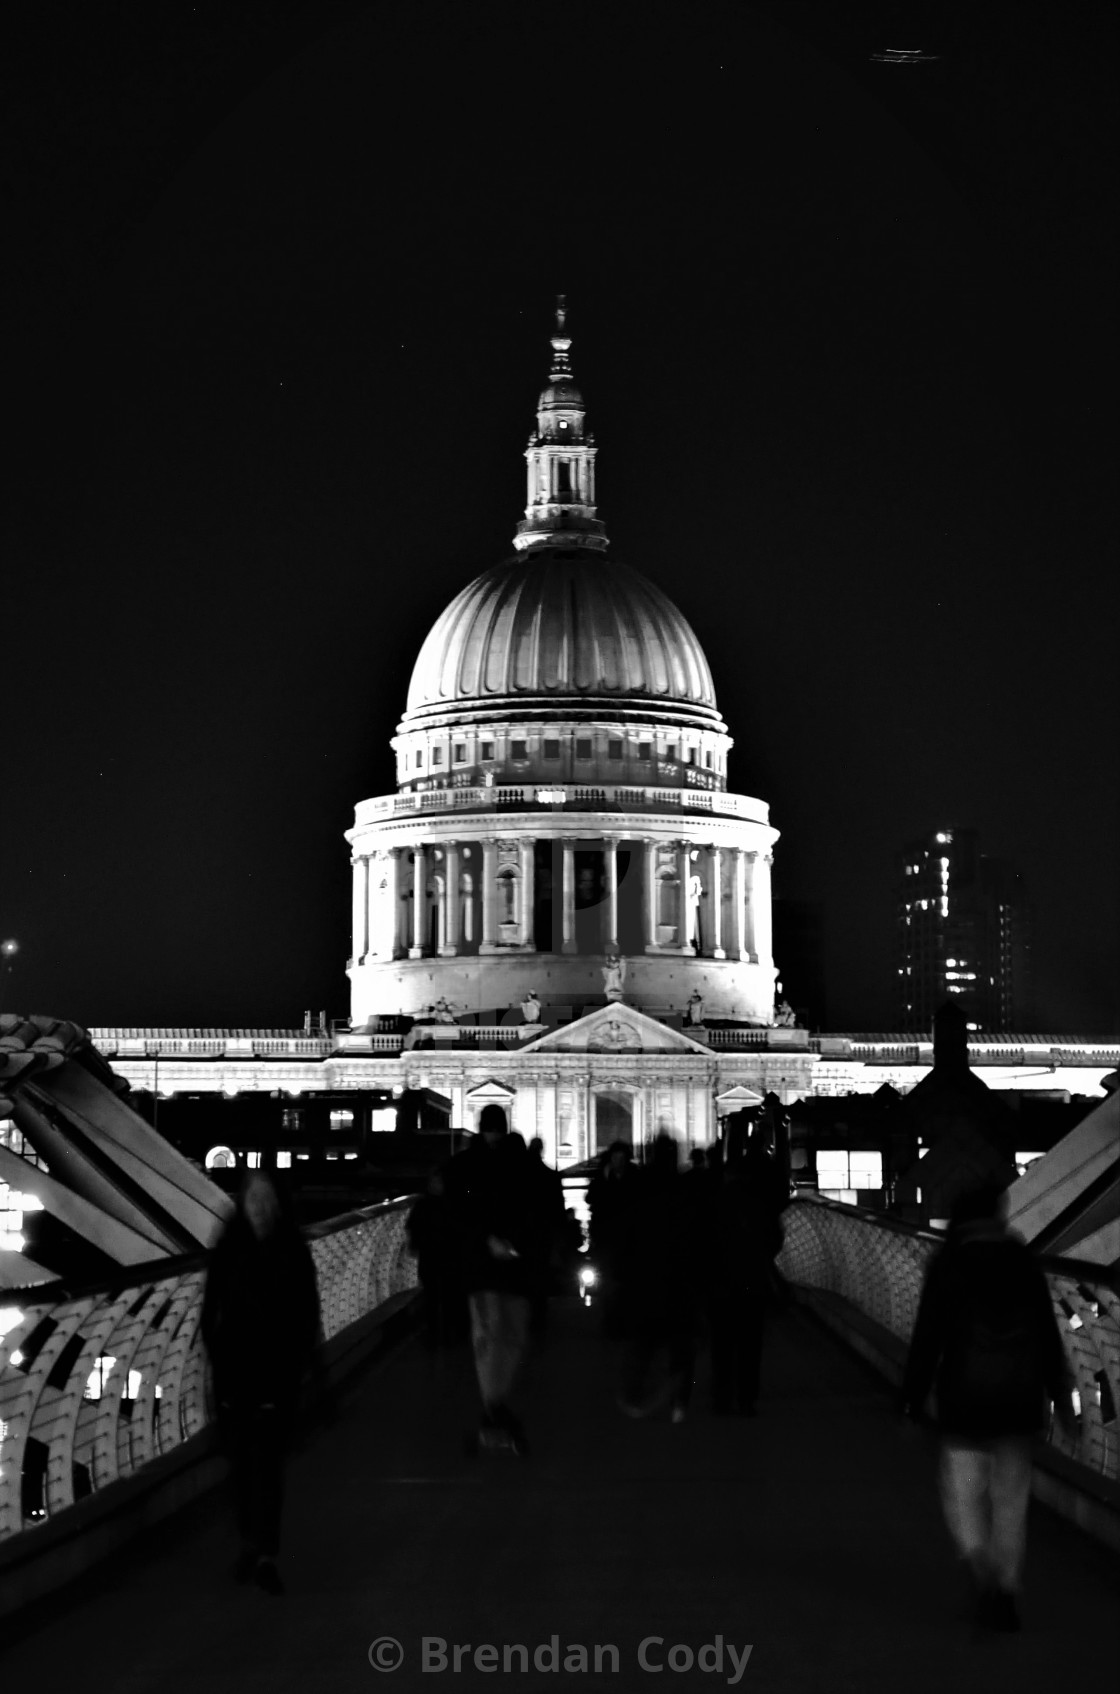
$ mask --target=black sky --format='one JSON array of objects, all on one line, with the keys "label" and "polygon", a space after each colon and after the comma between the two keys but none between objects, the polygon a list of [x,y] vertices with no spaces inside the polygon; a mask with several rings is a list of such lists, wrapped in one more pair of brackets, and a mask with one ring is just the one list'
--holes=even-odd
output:
[{"label": "black sky", "polygon": [[[393,787],[389,748],[422,636],[458,587],[506,553],[524,498],[523,449],[546,368],[551,296],[569,292],[575,363],[599,446],[600,504],[615,550],[673,596],[702,639],[733,736],[732,787],[768,799],[777,828],[776,892],[825,904],[831,1026],[892,1027],[892,855],[909,834],[955,822],[1022,866],[1035,908],[1038,1023],[1097,1034],[1120,1028],[1117,933],[1114,209],[1110,189],[1116,25],[1110,8],[585,5],[436,5],[41,8],[6,52],[12,447],[2,600],[5,742],[0,833],[0,934],[21,940],[3,1005],[98,1024],[292,1025],[307,1007],[347,1012],[348,828],[356,800]],[[926,66],[880,65],[871,51],[901,44],[939,55]]]}]

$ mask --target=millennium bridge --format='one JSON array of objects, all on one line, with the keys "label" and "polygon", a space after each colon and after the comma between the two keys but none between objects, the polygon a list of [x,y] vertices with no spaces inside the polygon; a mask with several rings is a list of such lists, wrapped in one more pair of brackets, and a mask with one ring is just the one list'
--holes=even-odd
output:
[{"label": "millennium bridge", "polygon": [[443,1674],[458,1687],[553,1686],[644,1688],[650,1675],[691,1690],[732,1685],[765,1690],[1028,1690],[1109,1685],[1116,1666],[1120,1305],[1114,1272],[1064,1257],[1043,1260],[1079,1399],[1076,1437],[1056,1431],[1038,1446],[1022,1635],[973,1640],[937,1503],[932,1435],[895,1417],[894,1394],[935,1234],[809,1195],[790,1205],[780,1266],[793,1296],[768,1327],[760,1416],[748,1421],[708,1415],[702,1358],[693,1410],[684,1424],[623,1419],[615,1406],[615,1361],[593,1304],[559,1299],[530,1364],[524,1397],[533,1450],[528,1460],[468,1458],[462,1438],[477,1416],[468,1351],[432,1355],[415,1334],[415,1269],[404,1239],[408,1197],[361,1209],[307,1228],[321,1290],[328,1403],[309,1407],[290,1467],[280,1598],[232,1583],[233,1546],[198,1328],[205,1254],[131,1267],[88,1289],[48,1283],[0,1292],[0,1640],[8,1688],[138,1690],[369,1688],[402,1659],[391,1686],[414,1689]]}]

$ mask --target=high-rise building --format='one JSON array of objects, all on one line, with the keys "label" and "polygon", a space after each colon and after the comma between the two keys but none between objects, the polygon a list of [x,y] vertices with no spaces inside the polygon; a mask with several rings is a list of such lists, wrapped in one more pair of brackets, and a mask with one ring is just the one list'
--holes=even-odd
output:
[{"label": "high-rise building", "polygon": [[1021,874],[1005,860],[982,854],[976,830],[946,827],[907,844],[899,857],[896,918],[898,942],[897,967],[899,1026],[902,1030],[929,1031],[937,1007],[950,998],[960,1007],[969,1029],[979,1031],[1018,1031],[1030,1029],[1029,980],[1029,918]]}]

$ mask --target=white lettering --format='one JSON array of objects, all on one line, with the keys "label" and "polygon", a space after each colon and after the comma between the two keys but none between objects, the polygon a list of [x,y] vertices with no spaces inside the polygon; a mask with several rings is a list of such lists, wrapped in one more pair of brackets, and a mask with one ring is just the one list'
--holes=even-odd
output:
[{"label": "white lettering", "polygon": [[742,1676],[753,1649],[753,1645],[747,1645],[742,1649],[741,1654],[737,1652],[734,1646],[728,1645],[728,1653],[736,1672],[734,1676],[728,1679],[729,1687],[737,1684]]},{"label": "white lettering", "polygon": [[496,1646],[486,1644],[476,1647],[474,1654],[474,1660],[475,1668],[481,1672],[488,1672],[498,1669],[498,1650]]},{"label": "white lettering", "polygon": [[563,1669],[575,1673],[585,1673],[588,1669],[588,1657],[586,1649],[581,1645],[568,1644]]},{"label": "white lettering", "polygon": [[456,1673],[460,1672],[462,1668],[462,1661],[472,1650],[470,1644],[457,1644],[453,1647],[454,1663],[453,1668]]},{"label": "white lettering", "polygon": [[643,1639],[638,1648],[638,1662],[641,1669],[648,1672],[660,1672],[664,1667],[660,1664],[651,1663],[646,1656],[646,1649],[650,1646],[658,1646],[664,1643],[664,1637],[648,1637]]},{"label": "white lettering", "polygon": [[[559,1657],[559,1640],[558,1635],[553,1635],[547,1645],[540,1645],[535,1649],[533,1658],[534,1666],[538,1671],[553,1671],[558,1672],[560,1668]],[[547,1655],[549,1662],[544,1662],[541,1655]]]},{"label": "white lettering", "polygon": [[447,1669],[448,1662],[447,1651],[447,1641],[443,1638],[423,1637],[421,1642],[422,1654],[422,1673],[433,1671],[441,1672]]},{"label": "white lettering", "polygon": [[510,1644],[503,1647],[503,1671],[509,1671],[515,1668],[512,1662],[512,1654],[521,1654],[520,1666],[515,1667],[526,1673],[529,1667],[528,1650],[524,1644]]},{"label": "white lettering", "polygon": [[690,1647],[684,1644],[676,1644],[669,1650],[668,1661],[669,1668],[675,1672],[684,1672],[691,1669],[694,1661],[694,1655]]},{"label": "white lettering", "polygon": [[604,1669],[603,1662],[604,1655],[609,1654],[613,1657],[610,1668],[613,1673],[617,1674],[620,1669],[620,1658],[618,1646],[606,1644],[602,1646],[596,1646],[594,1650],[594,1667],[596,1672],[600,1672]]}]

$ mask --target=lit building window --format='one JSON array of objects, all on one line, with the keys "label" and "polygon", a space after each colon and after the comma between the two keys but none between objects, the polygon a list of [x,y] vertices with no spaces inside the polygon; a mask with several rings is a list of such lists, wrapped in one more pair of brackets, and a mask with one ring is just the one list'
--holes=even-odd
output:
[{"label": "lit building window", "polygon": [[338,1133],[348,1133],[353,1129],[354,1121],[354,1114],[352,1110],[344,1108],[333,1108],[330,1113],[330,1131]]},{"label": "lit building window", "polygon": [[850,1151],[843,1149],[819,1149],[816,1156],[816,1165],[819,1191],[835,1196],[854,1191],[882,1188],[882,1154],[877,1151]]}]

